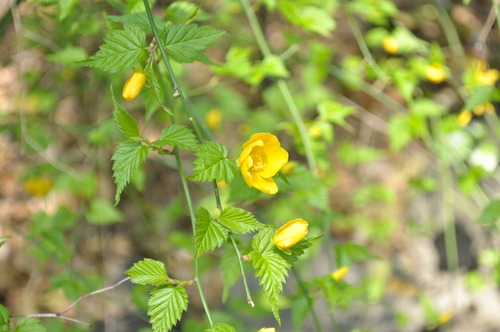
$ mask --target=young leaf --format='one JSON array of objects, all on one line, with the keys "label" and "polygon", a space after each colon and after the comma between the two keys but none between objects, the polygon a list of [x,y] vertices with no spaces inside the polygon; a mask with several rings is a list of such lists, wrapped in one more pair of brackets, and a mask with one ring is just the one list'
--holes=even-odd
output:
[{"label": "young leaf", "polygon": [[289,247],[290,255],[284,254],[282,255],[285,260],[290,264],[296,261],[300,256],[304,254],[305,250],[315,244],[323,235],[323,234],[319,235],[319,236],[306,239],[304,239],[295,245],[290,248]]},{"label": "young leaf", "polygon": [[119,202],[121,193],[130,180],[135,171],[146,159],[149,151],[149,147],[143,145],[139,142],[129,140],[119,144],[118,149],[113,156],[112,159],[114,163],[112,168],[113,172],[113,176],[117,185],[117,189],[115,197],[115,205]]},{"label": "young leaf", "polygon": [[495,228],[495,226],[497,226],[498,221],[500,217],[500,201],[496,200],[491,202],[486,206],[477,220],[478,223],[483,224],[486,228],[491,229]]},{"label": "young leaf", "polygon": [[19,320],[16,327],[13,332],[46,332],[46,328],[41,325],[39,320],[31,318],[24,318]]},{"label": "young leaf", "polygon": [[254,250],[249,255],[249,259],[252,259],[252,264],[256,272],[256,277],[259,277],[259,284],[263,286],[264,291],[268,299],[272,309],[273,314],[280,326],[281,324],[281,320],[279,314],[277,305],[279,293],[283,290],[282,284],[288,275],[287,269],[292,266],[284,259],[270,240],[275,231],[273,227],[267,227],[260,231],[252,240],[252,246]]},{"label": "young leaf", "polygon": [[222,224],[231,230],[232,232],[240,234],[245,234],[263,228],[264,224],[259,223],[253,216],[250,212],[239,208],[233,207],[228,207],[222,211],[220,217],[216,219]]},{"label": "young leaf", "polygon": [[218,323],[220,324],[213,325],[209,328],[204,330],[204,332],[236,332],[235,328],[228,324],[224,323]]},{"label": "young leaf", "polygon": [[356,261],[367,260],[375,258],[375,257],[367,251],[366,247],[352,243],[348,243],[343,245],[336,245],[335,247],[337,267],[341,267],[346,266],[350,266]]},{"label": "young leaf", "polygon": [[113,116],[116,124],[121,132],[129,138],[134,138],[141,137],[137,121],[124,109],[122,108],[116,100],[111,88],[111,95],[114,106]]},{"label": "young leaf", "polygon": [[486,85],[480,85],[482,86],[477,86],[472,92],[464,107],[464,109],[472,111],[476,107],[486,102],[491,101],[492,95],[495,89],[495,87],[494,86]]},{"label": "young leaf", "polygon": [[179,286],[178,287],[168,286],[158,286],[151,291],[151,296],[148,303],[149,307],[147,314],[151,317],[150,322],[155,332],[168,332],[176,322],[180,320],[183,311],[187,310],[188,303],[188,299],[186,291],[183,287]]},{"label": "young leaf", "polygon": [[224,241],[226,241],[229,235],[229,230],[225,226],[221,224],[217,221],[211,218],[210,213],[204,208],[200,208],[198,211],[198,217],[196,221],[195,252],[195,260],[204,252],[211,251],[218,247],[220,247]]},{"label": "young leaf", "polygon": [[107,225],[122,221],[122,215],[119,210],[106,200],[98,199],[93,199],[90,204],[89,208],[85,215],[89,223],[96,225]]},{"label": "young leaf", "polygon": [[162,146],[167,145],[175,146],[185,150],[196,151],[199,145],[197,139],[192,130],[183,125],[173,124],[163,129],[160,136],[160,140],[154,142],[154,143]]},{"label": "young leaf", "polygon": [[147,258],[134,264],[131,268],[124,272],[131,277],[131,282],[136,284],[147,285],[145,284],[156,285],[160,285],[165,282],[168,277],[164,264],[162,262]]},{"label": "young leaf", "polygon": [[226,246],[223,251],[221,257],[220,262],[220,266],[223,283],[222,303],[226,302],[232,286],[237,282],[241,275],[240,269],[236,268],[239,264],[238,260],[238,256],[233,247]]},{"label": "young leaf", "polygon": [[180,63],[189,63],[195,61],[200,61],[209,64],[210,62],[204,53],[206,46],[225,33],[223,30],[214,30],[208,27],[199,27],[195,24],[188,24],[180,23],[178,24],[169,24],[163,31],[161,37],[168,54],[172,57],[172,59]]},{"label": "young leaf", "polygon": [[146,51],[144,46],[145,40],[145,34],[141,29],[135,26],[124,26],[124,30],[118,30],[112,31],[105,39],[104,37],[105,44],[101,46],[99,51],[88,59],[81,61],[80,63],[93,68],[98,68],[108,72],[113,73],[125,68],[132,68],[133,66]]},{"label": "young leaf", "polygon": [[196,166],[193,169],[194,174],[188,177],[190,180],[204,182],[213,181],[211,180],[224,181],[229,184],[233,178],[238,174],[239,170],[234,161],[227,159],[228,152],[225,146],[215,142],[207,141],[200,145],[195,154],[198,158],[194,162]]}]

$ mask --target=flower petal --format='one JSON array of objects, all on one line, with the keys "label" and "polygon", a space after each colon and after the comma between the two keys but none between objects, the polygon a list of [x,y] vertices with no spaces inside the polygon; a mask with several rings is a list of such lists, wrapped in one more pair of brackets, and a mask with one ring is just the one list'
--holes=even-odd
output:
[{"label": "flower petal", "polygon": [[283,148],[278,148],[278,150],[271,154],[267,156],[267,164],[264,170],[259,173],[259,175],[265,178],[269,178],[275,175],[278,171],[282,169],[284,165],[288,162],[288,154]]},{"label": "flower petal", "polygon": [[257,141],[262,141],[263,143],[262,145],[266,154],[270,154],[275,151],[280,147],[280,143],[277,137],[276,136],[269,133],[258,133],[251,136],[250,140],[246,142],[243,146],[244,150],[249,145]]},{"label": "flower petal", "polygon": [[254,182],[252,183],[253,187],[265,193],[270,194],[274,194],[278,192],[278,188],[274,180],[275,179],[269,178],[270,179],[263,178],[255,174],[254,174],[253,178]]},{"label": "flower petal", "polygon": [[250,144],[245,143],[244,148],[241,154],[240,155],[238,162],[238,166],[242,167],[241,166],[242,162],[249,156],[255,146],[263,146],[264,144],[264,142],[260,140],[256,140],[258,141],[253,142]]},{"label": "flower petal", "polygon": [[239,161],[239,164],[240,168],[243,178],[249,187],[253,187],[253,181],[254,183],[253,177],[253,173],[248,170],[252,166],[253,162],[252,158],[248,156],[246,159],[242,160]]}]

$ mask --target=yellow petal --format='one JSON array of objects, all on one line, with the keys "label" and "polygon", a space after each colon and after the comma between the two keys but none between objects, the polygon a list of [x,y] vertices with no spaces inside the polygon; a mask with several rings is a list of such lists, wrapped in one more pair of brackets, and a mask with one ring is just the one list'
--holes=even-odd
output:
[{"label": "yellow petal", "polygon": [[251,153],[253,148],[257,146],[263,146],[264,144],[265,143],[261,140],[257,140],[247,145],[245,142],[244,148],[241,154],[240,155],[238,162],[238,166],[242,167],[241,166],[242,161],[246,159],[250,154]]},{"label": "yellow petal", "polygon": [[288,162],[288,154],[283,148],[279,148],[275,152],[267,156],[267,163],[265,169],[258,174],[265,178],[269,178],[275,175],[278,171],[282,169],[284,165]]},{"label": "yellow petal", "polygon": [[261,141],[264,143],[260,146],[263,146],[265,153],[265,154],[269,154],[275,151],[280,147],[280,143],[276,136],[269,133],[258,133],[251,136],[250,140],[246,142],[243,146],[244,150],[248,146],[257,141]]},{"label": "yellow petal", "polygon": [[341,281],[348,272],[349,271],[349,267],[348,266],[344,266],[334,271],[331,275],[334,280],[338,282]]},{"label": "yellow petal", "polygon": [[275,182],[272,178],[264,178],[254,173],[253,176],[253,181],[252,186],[257,189],[265,193],[270,194],[274,194],[278,192],[278,188]]},{"label": "yellow petal", "polygon": [[282,249],[287,249],[293,246],[299,242],[307,235],[308,231],[308,223],[304,220],[299,218],[288,222],[277,230],[273,240],[276,246]]}]

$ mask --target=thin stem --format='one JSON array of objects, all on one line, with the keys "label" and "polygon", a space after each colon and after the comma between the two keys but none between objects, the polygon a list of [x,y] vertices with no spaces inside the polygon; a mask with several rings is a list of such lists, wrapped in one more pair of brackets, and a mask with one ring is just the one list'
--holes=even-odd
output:
[{"label": "thin stem", "polygon": [[464,69],[466,64],[465,54],[461,42],[454,24],[447,11],[444,7],[435,0],[439,13],[438,19],[442,27],[453,57],[459,61],[458,65]]},{"label": "thin stem", "polygon": [[[196,215],[194,210],[190,193],[187,181],[182,164],[179,152],[177,147],[174,147],[174,152],[177,166],[181,182],[186,199],[191,220],[192,231],[194,238],[196,235]],[[174,88],[178,88],[177,82],[176,80],[161,40],[157,31],[151,11],[148,0],[143,0],[150,24],[159,47],[170,75]],[[197,287],[203,307],[210,325],[214,325],[210,313],[210,312],[203,290],[201,283],[199,280],[199,273],[198,260],[194,260],[194,273]],[[164,82],[160,82],[165,95],[167,96],[166,86]],[[183,96],[182,91],[178,90],[184,103],[185,102]],[[172,124],[175,124],[175,116],[171,117]]]},{"label": "thin stem", "polygon": [[241,0],[241,2],[252,29],[255,38],[264,57],[268,56],[272,54],[269,47],[266,39],[261,28],[257,18],[253,10],[249,1],[247,0]]},{"label": "thin stem", "polygon": [[230,234],[230,238],[235,249],[236,253],[238,256],[238,260],[241,273],[243,277],[243,281],[247,299],[248,304],[254,307],[255,305],[251,297],[251,296],[247,282],[246,278],[244,277],[245,275],[241,255],[238,248],[234,238],[232,234]]},{"label": "thin stem", "polygon": [[320,323],[315,311],[314,310],[313,304],[308,294],[307,289],[304,284],[295,268],[292,265],[291,270],[292,272],[295,277],[303,295],[305,297],[311,313],[316,327],[317,332],[322,332],[321,324]]}]

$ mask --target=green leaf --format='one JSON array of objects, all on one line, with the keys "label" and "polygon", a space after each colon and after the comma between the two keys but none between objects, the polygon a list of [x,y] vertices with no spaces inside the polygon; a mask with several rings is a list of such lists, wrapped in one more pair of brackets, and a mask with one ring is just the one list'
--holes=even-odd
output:
[{"label": "green leaf", "polygon": [[337,305],[346,308],[354,297],[358,296],[364,293],[364,290],[361,288],[355,287],[344,282],[336,282],[332,279],[330,275],[329,275],[315,279],[315,283],[324,291],[326,299],[329,303],[331,308]]},{"label": "green leaf", "polygon": [[73,9],[81,0],[58,0],[59,10],[59,20],[64,20]]},{"label": "green leaf", "polygon": [[217,38],[224,34],[225,32],[221,30],[214,30],[208,27],[199,27],[195,24],[189,24],[180,23],[176,24],[171,24],[166,27],[161,35],[165,47],[170,57],[177,62],[182,63],[190,63],[194,61],[200,61],[209,64],[210,62],[204,52],[207,46]]},{"label": "green leaf", "polygon": [[168,145],[175,146],[185,150],[195,151],[198,149],[199,145],[198,141],[192,130],[183,125],[173,124],[163,129],[160,136],[160,140],[154,142],[154,144],[161,145],[161,146]]},{"label": "green leaf", "polygon": [[10,313],[8,309],[4,306],[0,304],[0,328],[6,328],[8,324],[9,326],[10,324],[10,318],[9,320]]},{"label": "green leaf", "polygon": [[46,59],[52,62],[56,63],[63,64],[70,67],[77,67],[79,66],[76,62],[84,60],[88,57],[87,52],[83,48],[74,46],[70,46],[61,50],[56,53],[46,55]]},{"label": "green leaf", "polygon": [[236,329],[230,325],[225,323],[218,323],[220,324],[213,325],[209,328],[204,330],[204,332],[236,332]]},{"label": "green leaf", "polygon": [[477,222],[483,225],[487,228],[489,229],[493,229],[497,227],[499,218],[500,218],[500,200],[494,200],[496,201],[491,201],[483,210],[481,214],[477,219],[476,222]]},{"label": "green leaf", "polygon": [[291,315],[294,328],[294,331],[302,331],[301,328],[311,310],[308,301],[307,297],[308,295],[301,292],[300,295],[295,298],[292,303],[291,311]]},{"label": "green leaf", "polygon": [[143,145],[139,142],[129,140],[119,144],[118,149],[113,156],[112,159],[114,163],[112,168],[113,172],[113,176],[117,185],[117,189],[115,197],[115,205],[119,202],[121,193],[130,180],[135,171],[146,159],[149,152],[149,147]]},{"label": "green leaf", "polygon": [[414,100],[414,103],[410,110],[411,114],[413,114],[425,118],[437,117],[442,116],[445,112],[445,107],[428,98],[419,98]]},{"label": "green leaf", "polygon": [[[151,79],[151,90],[153,93],[157,102],[161,106],[164,111],[173,116],[174,116],[173,112],[166,106],[165,106],[163,102],[164,98],[164,95],[159,82],[154,72],[155,71],[151,71],[151,75],[149,76]],[[151,113],[148,115],[150,116],[153,114]]]},{"label": "green leaf", "polygon": [[142,55],[146,52],[144,47],[145,39],[145,34],[140,28],[133,26],[124,26],[124,30],[117,30],[113,31],[104,39],[105,43],[96,54],[87,59],[79,62],[89,67],[101,69],[110,73],[116,72],[125,68],[132,68]]},{"label": "green leaf", "polygon": [[264,224],[260,223],[255,219],[251,213],[245,210],[239,208],[233,207],[228,207],[221,212],[220,217],[216,219],[222,224],[228,228],[234,233],[243,234],[255,231],[264,227]]},{"label": "green leaf", "polygon": [[210,213],[204,208],[200,208],[198,211],[198,217],[196,221],[195,252],[195,260],[204,252],[211,251],[220,246],[226,241],[229,235],[229,230],[223,225],[217,221],[211,218]]},{"label": "green leaf", "polygon": [[290,264],[296,261],[299,257],[305,253],[305,250],[315,244],[324,234],[321,234],[321,235],[314,237],[301,240],[300,242],[288,249],[290,254],[286,254],[282,255],[285,260]]},{"label": "green leaf", "polygon": [[[152,31],[147,14],[144,10],[143,12],[134,13],[117,16],[110,15],[106,17],[115,22],[119,22],[125,25],[130,26],[137,26],[143,31],[147,33],[152,33]],[[160,30],[166,27],[161,19],[157,15],[153,15],[154,21],[156,28]]]},{"label": "green leaf", "polygon": [[[0,236],[0,240],[3,239],[7,239],[12,237],[10,236]],[[0,241],[0,247],[3,247],[1,246],[7,242],[5,241]],[[1,312],[0,314],[0,323],[1,321]],[[1,310],[1,306],[0,304],[0,308]]]},{"label": "green leaf", "polygon": [[345,118],[352,114],[356,113],[356,109],[351,106],[346,106],[332,100],[325,100],[318,104],[317,109],[321,120],[325,120],[330,122],[334,124],[337,124],[343,127],[348,127],[348,125]]},{"label": "green leaf", "polygon": [[156,285],[160,285],[164,283],[168,278],[165,267],[164,263],[162,262],[147,258],[134,264],[131,268],[124,272],[131,277],[131,282],[136,284],[147,285],[145,284]]},{"label": "green leaf", "polygon": [[170,286],[158,286],[151,291],[151,296],[148,303],[149,309],[147,314],[151,317],[150,322],[153,327],[153,331],[158,332],[168,332],[176,322],[180,320],[183,311],[187,310],[188,302],[188,298],[185,289],[180,286],[176,287]]},{"label": "green leaf", "polygon": [[114,104],[114,108],[113,115],[115,122],[121,132],[129,138],[133,138],[136,139],[141,137],[137,121],[124,109],[119,105],[115,98],[114,94],[111,89],[112,100]]},{"label": "green leaf", "polygon": [[335,247],[337,267],[341,267],[346,266],[351,266],[355,261],[368,260],[376,258],[367,251],[366,247],[352,243],[348,243],[344,245],[336,245]]},{"label": "green leaf", "polygon": [[89,223],[96,225],[107,225],[122,221],[122,215],[118,209],[108,202],[104,200],[100,199],[95,199],[91,201],[89,209],[85,215]]},{"label": "green leaf", "polygon": [[241,272],[239,268],[235,268],[239,265],[239,259],[237,254],[232,246],[226,246],[223,251],[220,260],[220,267],[223,283],[222,303],[226,302],[232,286],[237,282],[241,275]]},{"label": "green leaf", "polygon": [[332,17],[323,9],[312,6],[305,6],[295,1],[282,1],[284,0],[278,2],[278,8],[290,23],[300,26],[306,31],[320,34],[324,36],[330,36],[330,30],[334,29],[336,25]]},{"label": "green leaf", "polygon": [[289,72],[286,68],[283,61],[279,56],[270,54],[272,55],[270,55],[266,56],[262,62],[261,66],[264,73],[264,74],[268,76],[279,77],[285,78],[290,76]]},{"label": "green leaf", "polygon": [[391,150],[395,152],[399,151],[400,149],[404,147],[412,141],[412,136],[408,116],[403,114],[398,114],[391,117],[389,121],[389,134]]},{"label": "green leaf", "polygon": [[486,102],[487,102],[491,101],[494,90],[495,92],[495,88],[494,86],[486,85],[480,85],[482,86],[477,86],[472,92],[469,97],[464,107],[464,109],[472,111],[474,110],[474,108]]},{"label": "green leaf", "polygon": [[283,290],[283,284],[288,276],[287,269],[291,267],[291,266],[281,255],[269,238],[274,235],[275,231],[273,227],[266,227],[255,236],[252,241],[252,247],[254,250],[249,254],[249,258],[252,262],[256,275],[259,279],[259,284],[263,286],[264,291],[268,299],[272,309],[273,314],[280,326],[281,324],[281,320],[279,314],[277,305],[279,293]]},{"label": "green leaf", "polygon": [[234,161],[227,159],[228,151],[224,145],[211,141],[207,141],[200,145],[195,154],[198,158],[194,162],[196,166],[193,169],[193,175],[188,177],[190,180],[204,182],[213,181],[211,180],[224,181],[229,184],[234,177],[240,172]]},{"label": "green leaf", "polygon": [[13,332],[46,332],[46,328],[41,325],[39,320],[31,318],[24,318],[19,320],[16,327]]}]

